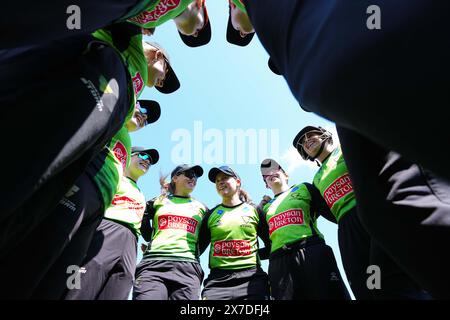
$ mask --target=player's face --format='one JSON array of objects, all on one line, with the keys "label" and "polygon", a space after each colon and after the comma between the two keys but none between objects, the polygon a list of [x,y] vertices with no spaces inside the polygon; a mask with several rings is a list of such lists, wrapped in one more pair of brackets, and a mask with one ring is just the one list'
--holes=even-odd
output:
[{"label": "player's face", "polygon": [[182,191],[182,193],[190,193],[195,189],[197,181],[197,177],[193,171],[188,170],[188,171],[183,172],[176,175],[173,179],[174,182],[177,190]]},{"label": "player's face", "polygon": [[147,116],[145,113],[141,112],[141,109],[138,104],[136,104],[133,116],[132,117],[127,123],[126,126],[129,132],[137,131],[145,126],[147,122]]},{"label": "player's face", "polygon": [[145,153],[134,153],[131,158],[129,169],[129,170],[133,175],[134,176],[141,176],[145,174],[149,169],[151,165],[149,155]]},{"label": "player's face", "polygon": [[219,173],[216,177],[215,183],[216,185],[216,189],[219,195],[223,197],[230,197],[234,195],[238,190],[239,184],[240,186],[240,181],[234,177],[227,175],[223,173]]},{"label": "player's face", "polygon": [[269,188],[273,189],[275,187],[273,186],[284,184],[282,183],[287,182],[287,177],[285,173],[281,170],[275,170],[268,173],[268,174],[263,176],[265,181],[267,184]]},{"label": "player's face", "polygon": [[196,37],[201,29],[204,27],[206,20],[205,10],[203,4],[202,6],[201,1],[193,1],[181,14],[173,19],[176,25],[179,32],[184,35]]},{"label": "player's face", "polygon": [[246,13],[241,11],[235,4],[230,2],[231,12],[230,11],[231,17],[231,21],[234,28],[236,30],[240,32],[241,37],[244,37],[251,33],[255,32],[254,28],[253,27],[247,14]]},{"label": "player's face", "polygon": [[161,51],[154,49],[156,50],[146,53],[148,69],[148,77],[147,86],[152,87],[154,86],[161,87],[164,85],[164,81],[168,70],[168,66],[163,54]]},{"label": "player's face", "polygon": [[303,148],[308,155],[312,157],[316,155],[320,148],[323,141],[321,137],[321,134],[316,132],[309,132],[305,134],[305,138],[303,138],[302,143]]}]

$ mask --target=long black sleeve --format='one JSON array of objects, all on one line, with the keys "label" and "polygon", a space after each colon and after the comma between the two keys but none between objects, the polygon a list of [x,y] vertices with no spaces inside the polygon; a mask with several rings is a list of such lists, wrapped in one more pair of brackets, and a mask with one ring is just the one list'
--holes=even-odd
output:
[{"label": "long black sleeve", "polygon": [[269,235],[269,229],[265,218],[265,214],[261,208],[257,207],[256,209],[258,213],[259,218],[259,222],[257,228],[257,233],[259,237],[263,241],[264,245],[264,248],[260,248],[258,251],[259,256],[261,260],[264,260],[269,258],[271,249],[271,241]]},{"label": "long black sleeve", "polygon": [[215,209],[215,208],[212,209],[207,211],[205,215],[202,220],[201,226],[198,239],[198,244],[199,256],[201,256],[211,242],[211,235],[210,231],[208,227],[208,220],[211,214]]},{"label": "long black sleeve", "polygon": [[337,223],[336,219],[335,217],[326,203],[325,199],[322,196],[320,192],[317,187],[312,184],[308,183],[305,183],[306,186],[311,195],[312,200],[311,203],[311,214],[314,214],[316,219],[320,216],[324,217],[327,220],[333,223]]},{"label": "long black sleeve", "polygon": [[147,201],[146,206],[140,229],[141,234],[145,241],[149,242],[150,240],[151,242],[152,234],[153,230],[151,221],[153,220],[155,214],[155,210],[153,206],[154,202],[154,199]]}]

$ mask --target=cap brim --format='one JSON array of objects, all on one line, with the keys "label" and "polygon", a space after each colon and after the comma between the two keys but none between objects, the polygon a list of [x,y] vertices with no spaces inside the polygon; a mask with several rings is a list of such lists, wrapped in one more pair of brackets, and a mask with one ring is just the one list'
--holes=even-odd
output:
[{"label": "cap brim", "polygon": [[185,169],[178,171],[176,173],[180,172],[184,172],[192,170],[193,171],[194,171],[197,177],[201,177],[202,176],[204,172],[202,167],[198,165],[193,165],[195,166],[190,166],[185,168]]},{"label": "cap brim", "polygon": [[272,58],[270,57],[268,61],[268,66],[271,71],[275,74],[278,75],[282,75],[278,68],[276,66]]},{"label": "cap brim", "polygon": [[244,47],[248,45],[252,40],[255,34],[254,32],[249,34],[244,37],[241,37],[240,32],[233,27],[231,20],[231,15],[229,15],[226,38],[228,42],[235,45]]},{"label": "cap brim", "polygon": [[280,164],[276,161],[272,159],[264,159],[261,163],[260,167],[261,173],[263,176],[266,175],[270,174],[270,173],[279,169],[282,168]]},{"label": "cap brim", "polygon": [[239,179],[239,178],[235,173],[234,175],[229,172],[222,170],[219,168],[215,167],[211,169],[208,174],[208,179],[213,183],[215,183],[216,178],[219,173],[224,173],[224,174],[229,176],[233,176]]},{"label": "cap brim", "polygon": [[[205,26],[201,29],[196,37],[184,35],[178,31],[180,36],[180,37],[185,44],[190,47],[197,47],[205,45],[209,43],[211,39],[212,32],[209,17],[207,17],[207,21]],[[207,16],[207,11],[205,6],[205,16]]]},{"label": "cap brim", "polygon": [[167,66],[168,70],[165,78],[163,87],[159,87],[155,86],[156,89],[160,92],[164,94],[168,94],[172,93],[176,91],[180,88],[180,83],[177,76],[176,75],[167,59],[166,58]]},{"label": "cap brim", "polygon": [[132,147],[132,153],[141,152],[146,153],[150,156],[151,160],[150,162],[152,165],[157,163],[159,160],[159,152],[155,149],[146,149],[142,147]]},{"label": "cap brim", "polygon": [[157,121],[160,117],[161,113],[161,109],[159,104],[157,101],[151,100],[138,100],[139,104],[147,110],[147,123],[153,123]]}]

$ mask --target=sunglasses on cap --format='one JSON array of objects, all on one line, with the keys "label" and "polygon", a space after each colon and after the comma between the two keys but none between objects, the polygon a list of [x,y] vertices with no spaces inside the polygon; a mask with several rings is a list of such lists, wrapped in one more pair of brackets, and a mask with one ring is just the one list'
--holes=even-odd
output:
[{"label": "sunglasses on cap", "polygon": [[177,173],[177,176],[182,175],[182,174],[186,176],[187,178],[191,179],[196,178],[194,179],[198,178],[195,172],[190,170],[186,171]]}]

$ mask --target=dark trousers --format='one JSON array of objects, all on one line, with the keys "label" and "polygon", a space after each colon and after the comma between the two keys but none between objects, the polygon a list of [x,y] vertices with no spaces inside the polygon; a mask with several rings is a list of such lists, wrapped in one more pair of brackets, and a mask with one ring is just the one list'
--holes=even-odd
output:
[{"label": "dark trousers", "polygon": [[[0,14],[0,29],[9,31],[0,33],[0,48],[9,48],[46,42],[76,35],[90,33],[115,21],[129,12],[137,4],[143,1],[135,0],[98,0],[94,1],[78,0],[62,0],[57,2],[48,0],[39,1],[39,2],[26,0],[19,3],[11,2],[3,2]],[[80,10],[80,29],[69,29],[66,22],[73,23],[73,9],[67,10],[72,5],[78,6]]]},{"label": "dark trousers", "polygon": [[67,268],[72,265],[80,265],[84,258],[93,235],[103,215],[103,204],[99,193],[94,184],[87,175],[83,175],[75,184],[70,193],[63,197],[56,208],[25,240],[20,243],[6,256],[2,257],[0,264],[0,271],[3,275],[0,297],[7,299],[27,299],[31,298],[40,299],[57,299],[66,287],[67,273]]},{"label": "dark trousers", "polygon": [[[84,36],[64,40],[26,50],[9,50],[7,56],[0,54],[0,100],[2,119],[16,119],[20,113],[20,123],[29,135],[26,142],[12,133],[17,130],[17,121],[6,121],[1,130],[1,135],[10,137],[4,140],[4,147],[8,150],[15,150],[22,145],[27,145],[27,156],[17,157],[3,173],[4,181],[14,181],[10,188],[2,190],[3,197],[8,200],[0,203],[0,257],[12,249],[32,232],[56,206],[61,198],[82,174],[91,160],[120,128],[130,107],[128,93],[128,74],[122,61],[113,49],[93,42],[91,36]],[[17,179],[17,172],[21,172],[21,178]],[[109,84],[107,92],[105,84]]]},{"label": "dark trousers", "polygon": [[[341,1],[337,0],[304,0],[300,1],[284,0],[243,0],[259,39],[285,78],[292,92],[302,107],[356,132],[377,143],[386,149],[396,151],[404,157],[450,179],[450,168],[445,160],[437,159],[437,152],[443,148],[446,141],[450,141],[450,132],[448,128],[448,75],[450,71],[450,55],[448,13],[450,9],[450,2],[443,0],[424,1],[420,0],[402,0],[398,1],[382,0]],[[372,14],[365,13],[370,5],[378,5],[381,11],[381,30],[368,30],[367,21]],[[424,132],[428,127],[437,139],[431,139]],[[426,151],[417,146],[426,146]]]},{"label": "dark trousers", "polygon": [[202,300],[268,300],[270,295],[269,290],[268,275],[259,267],[255,267],[249,269],[239,270],[212,269],[204,283],[204,288],[202,292]]},{"label": "dark trousers", "polygon": [[200,264],[196,262],[175,261],[167,260],[152,260],[144,258],[138,265],[136,269],[136,280],[133,289],[133,300],[199,300],[200,287],[203,280],[204,274]]},{"label": "dark trousers", "polygon": [[[376,240],[372,239],[365,229],[360,221],[356,208],[354,208],[340,219],[338,227],[338,242],[344,268],[349,282],[354,295],[357,300],[382,299],[429,299],[430,297],[393,261]],[[369,289],[367,282],[373,271],[367,269],[370,266],[377,266],[380,270],[380,288],[373,288]]]},{"label": "dark trousers", "polygon": [[135,269],[136,269],[137,241],[136,235],[127,227],[113,221],[103,219],[96,231],[90,245],[85,259],[82,265],[84,269],[80,275],[80,289],[75,288],[67,290],[65,295],[65,299],[70,300],[126,300],[128,297],[133,285]]},{"label": "dark trousers", "polygon": [[449,181],[439,178],[430,171],[410,162],[394,152],[388,151],[369,141],[360,135],[349,130],[338,128],[339,135],[347,165],[350,173],[357,199],[358,213],[362,223],[368,232],[392,259],[399,266],[422,288],[428,292],[435,298],[450,298],[450,279],[447,275],[450,266],[447,254],[448,250],[447,245],[450,241],[450,185]]},{"label": "dark trousers", "polygon": [[269,263],[269,278],[271,289],[271,294],[275,300],[349,300],[350,296],[341,277],[332,249],[322,240],[313,244],[297,245],[291,246],[285,249],[280,249],[271,255]]}]

